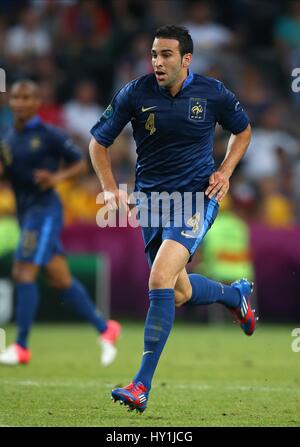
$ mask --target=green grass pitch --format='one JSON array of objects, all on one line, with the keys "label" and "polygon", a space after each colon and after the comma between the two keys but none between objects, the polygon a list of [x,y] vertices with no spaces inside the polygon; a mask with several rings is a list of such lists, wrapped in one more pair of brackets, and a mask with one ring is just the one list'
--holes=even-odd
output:
[{"label": "green grass pitch", "polygon": [[[144,414],[129,413],[125,407],[111,401],[110,392],[115,385],[127,386],[139,365],[143,344],[143,324],[123,322],[122,337],[118,344],[119,354],[114,364],[106,368],[101,367],[99,360],[99,350],[93,330],[87,325],[35,325],[31,338],[33,357],[30,365],[14,367],[0,366],[0,426],[51,426],[160,427],[245,426],[300,426],[300,354],[292,351],[292,326],[260,325],[253,337],[246,337],[239,328],[233,325],[215,326],[176,323],[170,336],[156,373],[147,409]],[[7,327],[7,341],[12,341],[14,334],[14,327]]]}]

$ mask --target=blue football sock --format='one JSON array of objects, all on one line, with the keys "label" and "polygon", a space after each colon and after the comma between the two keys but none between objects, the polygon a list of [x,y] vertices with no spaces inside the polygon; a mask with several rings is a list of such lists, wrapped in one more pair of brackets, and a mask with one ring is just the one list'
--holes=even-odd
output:
[{"label": "blue football sock", "polygon": [[73,278],[72,284],[68,289],[64,289],[61,295],[61,299],[71,307],[82,317],[86,320],[90,322],[99,332],[103,332],[107,329],[107,325],[105,319],[101,316],[100,316],[95,307],[95,306],[84,287],[77,279]]},{"label": "blue football sock", "polygon": [[211,304],[217,302],[221,303],[230,308],[235,308],[239,306],[241,301],[241,297],[239,291],[235,288],[221,283],[216,281],[211,280],[199,274],[189,274],[189,278],[192,286],[192,298],[186,303],[192,305],[196,305]]},{"label": "blue football sock", "polygon": [[132,381],[136,382],[142,382],[148,390],[151,388],[151,382],[161,354],[173,325],[175,314],[174,289],[169,289],[153,289],[149,291],[150,305],[145,323],[144,334],[144,351],[141,365],[139,370]]},{"label": "blue football sock", "polygon": [[15,287],[16,291],[16,321],[18,330],[16,342],[24,348],[27,348],[27,341],[33,321],[35,317],[38,306],[39,299],[39,295],[38,288],[36,283],[17,283]]}]

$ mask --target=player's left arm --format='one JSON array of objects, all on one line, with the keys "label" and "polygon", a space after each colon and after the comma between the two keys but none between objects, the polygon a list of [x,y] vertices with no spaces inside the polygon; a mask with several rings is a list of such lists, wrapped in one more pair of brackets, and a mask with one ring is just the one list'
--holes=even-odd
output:
[{"label": "player's left arm", "polygon": [[222,201],[229,189],[229,180],[234,170],[248,148],[251,138],[251,128],[249,118],[236,97],[234,93],[227,89],[222,82],[218,81],[216,84],[217,90],[215,106],[216,121],[225,129],[231,132],[225,157],[221,165],[216,172],[212,173],[209,179],[209,185],[205,192],[211,199],[214,195],[218,202]]},{"label": "player's left arm", "polygon": [[226,154],[224,159],[218,170],[212,174],[209,179],[209,185],[205,192],[211,199],[215,194],[218,202],[221,202],[227,193],[229,189],[229,180],[237,165],[244,155],[249,145],[251,138],[251,127],[249,123],[245,130],[237,134],[231,134],[228,143]]}]

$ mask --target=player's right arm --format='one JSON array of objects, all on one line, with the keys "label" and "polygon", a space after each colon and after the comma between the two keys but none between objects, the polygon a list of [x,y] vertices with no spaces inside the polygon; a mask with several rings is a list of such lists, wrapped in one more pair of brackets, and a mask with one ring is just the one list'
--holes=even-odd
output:
[{"label": "player's right arm", "polygon": [[100,182],[104,195],[104,201],[108,209],[113,210],[123,205],[128,212],[127,198],[127,194],[117,186],[111,167],[109,152],[109,148],[115,139],[134,115],[133,96],[133,83],[129,83],[116,94],[111,103],[104,112],[99,121],[95,124],[91,130],[92,138],[90,142],[89,149],[92,164]]}]

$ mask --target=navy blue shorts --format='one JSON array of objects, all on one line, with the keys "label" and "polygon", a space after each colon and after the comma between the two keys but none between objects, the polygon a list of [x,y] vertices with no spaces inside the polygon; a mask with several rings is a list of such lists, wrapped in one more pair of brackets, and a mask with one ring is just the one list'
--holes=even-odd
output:
[{"label": "navy blue shorts", "polygon": [[210,199],[205,196],[202,201],[202,207],[200,212],[195,212],[195,205],[196,197],[193,198],[193,205],[191,215],[186,219],[182,219],[182,226],[174,226],[174,215],[171,219],[169,226],[161,225],[157,227],[147,226],[141,226],[145,247],[145,252],[150,267],[151,267],[162,242],[168,239],[174,240],[186,247],[190,254],[189,262],[190,262],[196,250],[200,245],[207,232],[212,225],[218,213],[219,205],[215,198]]},{"label": "navy blue shorts", "polygon": [[28,210],[23,217],[21,223],[21,233],[19,243],[15,253],[15,260],[25,262],[27,262],[42,266],[47,265],[54,255],[59,254],[64,255],[63,247],[60,239],[60,235],[63,227],[63,221],[61,207],[43,207],[34,207]]}]

